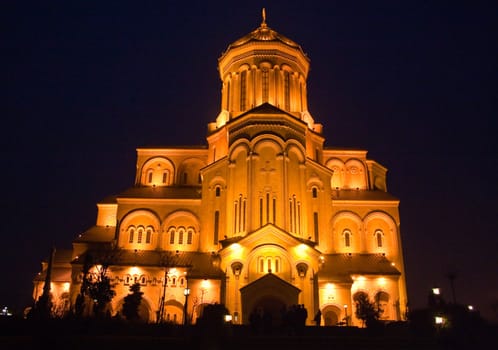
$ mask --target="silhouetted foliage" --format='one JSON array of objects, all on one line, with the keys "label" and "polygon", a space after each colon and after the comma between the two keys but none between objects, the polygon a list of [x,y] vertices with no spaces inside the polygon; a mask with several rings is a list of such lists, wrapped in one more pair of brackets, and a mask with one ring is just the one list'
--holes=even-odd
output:
[{"label": "silhouetted foliage", "polygon": [[53,306],[52,297],[51,293],[43,293],[35,303],[31,309],[27,317],[31,319],[42,320],[46,320],[52,318],[52,310]]},{"label": "silhouetted foliage", "polygon": [[380,312],[377,308],[374,302],[371,302],[367,294],[362,292],[361,292],[354,295],[355,308],[356,306],[355,313],[356,317],[361,320],[366,327],[369,328],[377,326],[379,324],[379,320]]},{"label": "silhouetted foliage", "polygon": [[140,291],[140,285],[141,284],[137,283],[132,284],[129,289],[131,293],[127,295],[124,299],[123,310],[123,314],[127,320],[131,321],[135,321],[139,319],[139,309],[142,299],[144,293]]},{"label": "silhouetted foliage", "polygon": [[121,252],[117,249],[109,251],[95,252],[86,254],[82,271],[83,275],[80,293],[77,298],[75,306],[75,312],[77,317],[83,316],[87,300],[91,300],[94,314],[98,318],[104,318],[109,316],[106,312],[108,304],[112,300],[116,293],[113,289],[110,279],[107,276],[108,269],[111,264],[115,262]]}]

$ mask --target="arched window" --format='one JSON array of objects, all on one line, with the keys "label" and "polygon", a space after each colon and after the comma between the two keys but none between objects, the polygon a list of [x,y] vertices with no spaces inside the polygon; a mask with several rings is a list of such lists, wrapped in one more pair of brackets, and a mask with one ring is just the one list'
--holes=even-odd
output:
[{"label": "arched window", "polygon": [[220,197],[221,190],[219,186],[217,186],[215,190],[215,193],[216,197]]},{"label": "arched window", "polygon": [[193,236],[193,231],[191,230],[189,230],[187,234],[187,244],[190,245],[192,244]]},{"label": "arched window", "polygon": [[183,244],[183,240],[184,232],[185,231],[181,230],[179,232],[178,244]]},{"label": "arched window", "polygon": [[137,243],[141,244],[142,242],[143,233],[143,229],[139,229],[138,232]]},{"label": "arched window", "polygon": [[150,244],[151,243],[151,239],[152,229],[148,228],[150,229],[147,229],[146,234],[146,244]]},{"label": "arched window", "polygon": [[162,178],[162,182],[163,184],[167,184],[168,180],[168,172],[166,171],[164,172],[163,173]]},{"label": "arched window", "polygon": [[147,181],[148,183],[152,183],[153,177],[153,170],[151,169],[152,170],[148,170],[147,177]]},{"label": "arched window", "polygon": [[259,273],[264,273],[264,264],[265,260],[264,257],[260,257],[259,260]]},{"label": "arched window", "polygon": [[343,234],[344,244],[345,247],[350,247],[351,245],[351,232],[348,230],[344,230]]},{"label": "arched window", "polygon": [[317,198],[317,194],[318,192],[316,187],[313,187],[312,190],[312,196],[313,198]]},{"label": "arched window", "polygon": [[381,230],[377,230],[375,233],[376,243],[377,241],[377,247],[381,248],[383,245],[383,232]]},{"label": "arched window", "polygon": [[279,273],[281,268],[280,265],[280,258],[278,257],[275,258],[274,271],[275,269],[274,273]]},{"label": "arched window", "polygon": [[243,111],[246,109],[246,86],[247,70],[246,72],[245,70],[241,72],[240,79],[240,110]]},{"label": "arched window", "polygon": [[132,227],[129,231],[129,243],[133,243],[134,239],[134,237],[135,229],[133,228]]},{"label": "arched window", "polygon": [[175,238],[175,229],[171,229],[170,232],[170,244],[174,244]]}]

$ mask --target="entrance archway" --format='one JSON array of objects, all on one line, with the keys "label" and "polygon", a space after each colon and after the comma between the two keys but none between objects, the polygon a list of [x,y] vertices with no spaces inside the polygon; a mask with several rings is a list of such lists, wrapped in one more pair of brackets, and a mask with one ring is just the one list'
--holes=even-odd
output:
[{"label": "entrance archway", "polygon": [[274,275],[270,273],[247,285],[240,289],[241,295],[243,319],[243,324],[248,324],[250,313],[260,308],[260,312],[266,311],[271,313],[272,319],[272,323],[276,324],[281,318],[280,314],[284,306],[289,307],[298,303],[298,297],[301,290],[296,287]]},{"label": "entrance archway", "polygon": [[330,305],[324,308],[322,312],[323,317],[325,326],[334,326],[338,325],[339,321],[339,315],[341,314],[341,310],[338,307]]}]

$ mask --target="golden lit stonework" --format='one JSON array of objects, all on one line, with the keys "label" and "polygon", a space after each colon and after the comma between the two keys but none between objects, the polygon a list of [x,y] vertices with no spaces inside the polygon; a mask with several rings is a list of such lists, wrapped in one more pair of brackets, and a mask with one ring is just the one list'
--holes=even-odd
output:
[{"label": "golden lit stonework", "polygon": [[[135,183],[128,190],[99,202],[96,224],[74,239],[72,251],[57,250],[51,269],[51,291],[60,315],[73,309],[81,287],[85,263],[94,258],[89,274],[99,275],[99,258],[109,264],[108,275],[116,294],[107,308],[111,315],[121,314],[125,297],[133,283],[138,283],[144,293],[139,315],[146,322],[195,322],[206,305],[216,303],[226,304],[234,324],[248,323],[250,313],[260,308],[272,313],[274,323],[279,322],[282,308],[303,304],[308,313],[307,324],[313,324],[313,317],[320,309],[324,325],[361,325],[354,312],[355,299],[365,292],[381,311],[381,320],[401,320],[405,318],[407,300],[400,231],[399,200],[387,192],[386,168],[367,157],[366,150],[343,150],[326,147],[321,124],[316,123],[308,110],[306,82],[310,61],[299,45],[268,27],[264,11],[261,26],[229,45],[218,61],[222,92],[220,114],[208,125],[207,147],[137,148]],[[43,270],[36,279],[33,297],[37,299],[42,293],[48,265],[43,263]]]}]

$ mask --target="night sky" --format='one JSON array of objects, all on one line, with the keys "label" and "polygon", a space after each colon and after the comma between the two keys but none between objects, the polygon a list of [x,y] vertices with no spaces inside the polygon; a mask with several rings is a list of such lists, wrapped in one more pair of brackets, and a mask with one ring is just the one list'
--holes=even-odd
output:
[{"label": "night sky", "polygon": [[409,304],[412,309],[425,307],[430,288],[439,285],[446,300],[452,301],[448,273],[454,273],[456,302],[475,305],[484,317],[492,318],[491,304],[498,301],[498,140],[497,105],[498,96],[497,1],[307,1],[300,3],[289,1],[200,2],[178,1],[27,1],[3,0],[0,5],[0,113],[2,124],[1,150],[1,264],[0,303],[18,311],[30,303],[32,280],[52,247],[69,248],[74,237],[96,223],[97,201],[133,186],[137,146],[206,145],[207,125],[220,113],[220,83],[216,61],[229,44],[260,25],[262,7],[266,8],[268,26],[300,44],[311,60],[308,87],[309,109],[316,122],[323,124],[327,147],[352,147],[368,150],[368,156],[388,168],[388,191],[400,199],[401,233],[405,258]]}]

